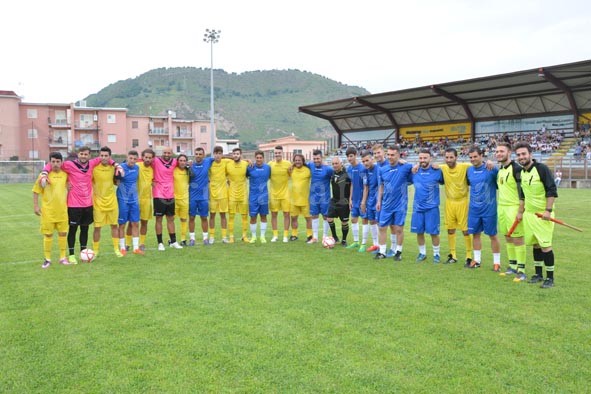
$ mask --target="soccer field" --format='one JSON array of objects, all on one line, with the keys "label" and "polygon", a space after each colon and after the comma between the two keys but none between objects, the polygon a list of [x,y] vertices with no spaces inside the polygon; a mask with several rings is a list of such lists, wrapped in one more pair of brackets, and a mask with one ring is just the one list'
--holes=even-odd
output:
[{"label": "soccer field", "polygon": [[[492,272],[490,243],[483,237],[483,269],[468,270],[458,265],[415,263],[416,239],[406,228],[403,262],[373,260],[371,255],[338,247],[329,251],[318,245],[305,245],[302,222],[299,241],[286,244],[220,244],[157,252],[151,220],[147,256],[130,255],[118,260],[111,251],[109,230],[103,228],[101,257],[92,263],[61,267],[56,263],[42,271],[42,240],[32,206],[31,185],[0,185],[0,392],[420,392],[589,392],[591,379],[591,305],[588,243],[591,230],[591,190],[559,189],[555,216],[585,230],[582,234],[556,225],[554,241],[556,259],[555,288],[544,290],[537,285],[515,283]],[[527,274],[533,274],[531,253],[528,249]],[[447,254],[447,238],[442,236],[442,257]],[[463,241],[458,238],[459,256],[463,256]],[[506,264],[503,242],[503,269]]]}]

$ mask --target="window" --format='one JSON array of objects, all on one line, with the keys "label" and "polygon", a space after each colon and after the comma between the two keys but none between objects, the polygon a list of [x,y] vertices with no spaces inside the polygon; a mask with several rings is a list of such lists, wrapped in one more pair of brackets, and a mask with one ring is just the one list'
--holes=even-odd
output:
[{"label": "window", "polygon": [[67,123],[66,112],[65,110],[56,110],[55,113],[55,124],[64,125],[68,124]]},{"label": "window", "polygon": [[108,134],[107,138],[107,142],[110,143],[116,143],[117,141],[116,135],[114,134]]},{"label": "window", "polygon": [[90,127],[93,123],[93,115],[91,114],[80,114],[80,127]]},{"label": "window", "polygon": [[37,113],[37,109],[27,109],[27,118],[30,119],[37,119],[38,115]]},{"label": "window", "polygon": [[37,129],[28,129],[28,138],[30,139],[34,139],[38,138],[38,134]]},{"label": "window", "polygon": [[108,114],[107,117],[107,123],[113,124],[116,123],[116,115],[114,114]]},{"label": "window", "polygon": [[132,139],[132,148],[135,148],[139,146],[139,140],[137,139]]},{"label": "window", "polygon": [[39,157],[39,152],[36,150],[29,150],[29,159],[38,159]]},{"label": "window", "polygon": [[200,126],[200,132],[202,133],[206,133],[207,131],[207,127],[205,126]]},{"label": "window", "polygon": [[132,121],[132,129],[138,129],[139,125],[138,127],[138,121]]},{"label": "window", "polygon": [[293,152],[294,156],[296,154],[302,154],[302,149],[294,149]]}]

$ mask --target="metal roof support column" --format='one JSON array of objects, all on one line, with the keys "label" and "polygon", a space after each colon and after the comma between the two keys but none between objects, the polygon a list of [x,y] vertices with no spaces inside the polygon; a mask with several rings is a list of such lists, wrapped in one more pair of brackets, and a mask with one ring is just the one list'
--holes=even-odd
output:
[{"label": "metal roof support column", "polygon": [[431,90],[435,93],[461,105],[465,112],[471,125],[471,137],[474,142],[475,138],[475,119],[466,101],[434,85],[431,85]]},{"label": "metal roof support column", "polygon": [[580,114],[577,107],[576,102],[574,98],[572,90],[563,82],[548,71],[543,68],[539,68],[538,72],[538,76],[545,79],[556,87],[564,92],[569,102],[574,118],[574,124],[577,131],[579,127],[578,121]]},{"label": "metal roof support column", "polygon": [[383,113],[387,116],[395,130],[396,136],[396,141],[398,141],[399,137],[399,128],[397,123],[391,112],[387,109],[376,104],[370,102],[362,98],[356,97],[353,99],[360,104],[361,104],[370,108],[374,109]]}]

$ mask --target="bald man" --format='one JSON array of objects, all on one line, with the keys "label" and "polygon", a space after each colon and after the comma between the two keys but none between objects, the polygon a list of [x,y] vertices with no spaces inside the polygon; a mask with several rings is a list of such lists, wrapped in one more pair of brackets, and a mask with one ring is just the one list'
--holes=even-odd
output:
[{"label": "bald man", "polygon": [[331,162],[333,170],[333,174],[331,180],[332,197],[328,209],[327,220],[333,237],[337,243],[339,239],[336,233],[335,218],[339,218],[341,222],[342,235],[341,242],[341,246],[347,246],[347,237],[349,229],[349,224],[350,206],[349,204],[351,188],[351,180],[343,166],[342,160],[338,157],[334,157]]}]

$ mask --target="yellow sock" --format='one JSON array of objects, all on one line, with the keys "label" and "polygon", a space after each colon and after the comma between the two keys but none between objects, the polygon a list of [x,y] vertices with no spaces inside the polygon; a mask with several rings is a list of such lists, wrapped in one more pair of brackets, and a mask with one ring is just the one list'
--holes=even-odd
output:
[{"label": "yellow sock", "polygon": [[95,253],[95,255],[99,253],[100,246],[100,242],[97,242],[93,241],[93,250]]},{"label": "yellow sock", "polygon": [[313,233],[312,229],[306,229],[306,236],[309,237],[313,235]]},{"label": "yellow sock", "polygon": [[472,258],[473,247],[472,236],[473,235],[466,235],[468,236],[464,236],[466,248],[466,258]]},{"label": "yellow sock", "polygon": [[145,243],[146,235],[140,235],[139,240],[139,244],[141,245],[145,245]]},{"label": "yellow sock", "polygon": [[455,260],[456,256],[456,235],[455,233],[453,234],[448,234],[448,241],[449,245],[450,253]]},{"label": "yellow sock", "polygon": [[298,232],[298,231],[297,227],[296,229],[292,228],[291,231],[292,236],[297,236]]},{"label": "yellow sock", "polygon": [[[230,218],[228,221],[228,231],[231,237],[233,237],[234,236],[234,232],[235,222],[234,218]],[[223,235],[224,230],[222,230],[222,237],[225,237],[224,233]]]},{"label": "yellow sock", "polygon": [[59,249],[60,259],[62,259],[66,258],[67,244],[67,236],[65,235],[63,236],[58,236],[58,243]]},{"label": "yellow sock", "polygon": [[222,235],[222,238],[226,238],[227,236],[227,229],[223,229],[223,227],[221,231]]},{"label": "yellow sock", "polygon": [[112,238],[112,241],[114,248],[115,251],[119,251],[120,247],[119,246],[119,238]]},{"label": "yellow sock", "polygon": [[187,231],[188,229],[188,221],[181,221],[180,224],[181,232],[180,236],[181,235],[180,239],[182,240],[186,240]]},{"label": "yellow sock", "polygon": [[44,236],[43,240],[43,244],[44,258],[47,260],[51,260],[51,253],[53,241],[53,237],[48,237]]},{"label": "yellow sock", "polygon": [[273,237],[277,237],[278,235],[278,230],[273,230]]},{"label": "yellow sock", "polygon": [[215,229],[213,228],[209,228],[208,233],[209,231],[209,238],[212,238],[212,240],[215,236]]},{"label": "yellow sock", "polygon": [[289,234],[289,230],[284,230],[283,233],[283,237],[286,238],[287,238]]},{"label": "yellow sock", "polygon": [[131,246],[132,244],[132,236],[126,234],[125,237],[125,242],[126,246]]},{"label": "yellow sock", "polygon": [[249,219],[248,215],[242,215],[241,226],[242,224],[242,234],[243,238],[246,238],[248,234],[249,224]]}]

